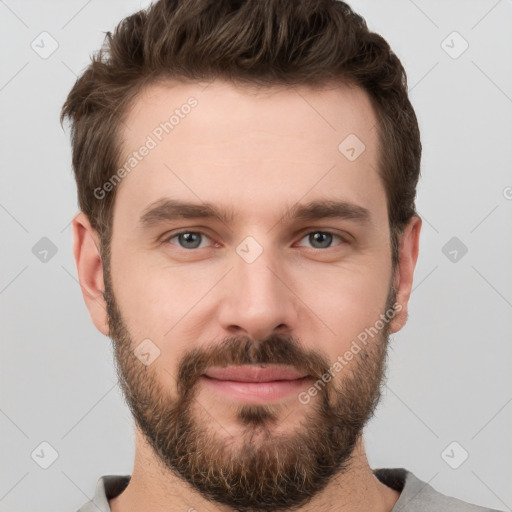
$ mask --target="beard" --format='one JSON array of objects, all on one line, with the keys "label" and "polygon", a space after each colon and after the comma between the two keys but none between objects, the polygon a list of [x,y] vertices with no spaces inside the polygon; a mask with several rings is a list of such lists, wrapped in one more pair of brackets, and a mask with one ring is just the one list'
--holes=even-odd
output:
[{"label": "beard", "polygon": [[[156,370],[158,365],[145,366],[134,354],[136,343],[129,333],[113,294],[108,269],[105,269],[105,297],[109,321],[109,333],[114,345],[116,370],[124,396],[136,423],[161,464],[210,501],[217,502],[243,512],[288,510],[303,505],[325,488],[332,478],[349,470],[353,451],[365,425],[372,416],[379,401],[385,376],[389,326],[387,321],[374,338],[335,376],[332,371],[333,364],[320,351],[308,350],[293,337],[275,333],[263,340],[256,341],[246,336],[231,336],[218,343],[185,352],[177,365],[176,394],[163,387]],[[201,377],[210,366],[245,365],[289,365],[311,377],[311,385],[322,384],[316,396],[307,405],[298,401],[290,410],[283,404],[229,404],[237,427],[235,436],[226,435],[226,431],[196,400]],[[300,424],[292,430],[279,431],[288,415],[298,411],[302,414]],[[385,307],[386,314],[393,306],[397,292],[391,286]],[[325,375],[337,377],[326,382]],[[221,407],[228,407],[227,400]]]}]

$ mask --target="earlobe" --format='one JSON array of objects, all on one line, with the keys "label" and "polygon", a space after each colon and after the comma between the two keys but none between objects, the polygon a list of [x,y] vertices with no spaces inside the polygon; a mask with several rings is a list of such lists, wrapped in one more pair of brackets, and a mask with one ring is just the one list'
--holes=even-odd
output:
[{"label": "earlobe", "polygon": [[399,262],[395,277],[396,301],[399,305],[399,310],[390,323],[390,333],[395,333],[402,329],[407,322],[408,314],[408,304],[412,288],[414,271],[419,253],[419,243],[422,220],[418,215],[414,215],[410,220],[399,237]]},{"label": "earlobe", "polygon": [[105,335],[109,334],[107,309],[103,294],[104,290],[103,267],[99,249],[100,246],[98,233],[92,227],[86,215],[82,211],[74,217],[72,222],[73,234],[73,249],[78,275],[80,285],[84,299],[92,320],[97,329]]}]

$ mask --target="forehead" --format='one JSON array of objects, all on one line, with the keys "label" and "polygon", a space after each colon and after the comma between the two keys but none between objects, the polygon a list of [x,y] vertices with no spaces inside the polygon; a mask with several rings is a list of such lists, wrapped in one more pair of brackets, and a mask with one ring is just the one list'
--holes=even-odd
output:
[{"label": "forehead", "polygon": [[[377,118],[367,94],[358,87],[341,84],[321,88],[286,86],[256,89],[216,80],[210,83],[188,83],[169,81],[151,85],[141,92],[127,113],[122,130],[123,165],[131,158],[133,165],[125,165],[127,171],[118,187],[116,202],[130,202],[130,211],[140,212],[150,203],[162,197],[169,197],[212,202],[230,207],[237,202],[239,206],[258,205],[261,214],[278,201],[290,204],[307,195],[307,201],[323,197],[330,199],[342,198],[373,209],[385,206],[385,193],[378,174],[378,149]],[[150,148],[140,157],[142,146]],[[137,152],[137,161],[132,160]]]},{"label": "forehead", "polygon": [[[162,80],[143,89],[129,108],[124,124],[123,139],[129,142],[137,142],[133,138],[145,134],[150,134],[161,124],[170,121],[173,130],[165,135],[181,133],[183,137],[192,140],[191,135],[195,135],[195,142],[220,141],[225,138],[228,143],[234,138],[245,137],[250,133],[256,137],[261,130],[269,136],[281,137],[288,134],[299,139],[306,139],[310,143],[318,142],[324,145],[330,141],[335,142],[348,133],[354,133],[370,145],[375,135],[376,117],[367,93],[355,85],[340,83],[320,87],[304,86],[283,86],[261,87],[236,85],[217,79],[210,83],[189,83],[172,80]],[[189,116],[193,121],[184,122]]]}]

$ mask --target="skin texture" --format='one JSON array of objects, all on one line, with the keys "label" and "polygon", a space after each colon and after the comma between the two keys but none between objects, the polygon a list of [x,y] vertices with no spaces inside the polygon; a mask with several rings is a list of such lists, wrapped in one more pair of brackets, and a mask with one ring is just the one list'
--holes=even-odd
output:
[{"label": "skin texture", "polygon": [[[103,334],[112,336],[121,385],[136,421],[136,453],[131,482],[124,492],[110,502],[113,512],[184,510],[285,510],[294,505],[297,510],[391,510],[400,494],[377,481],[367,462],[361,433],[377,402],[384,371],[388,336],[404,327],[418,252],[421,218],[414,216],[401,234],[399,267],[393,274],[385,189],[378,175],[377,118],[364,91],[344,85],[328,88],[276,88],[258,91],[216,80],[210,84],[166,82],[146,88],[127,112],[122,136],[126,157],[143,144],[156,128],[192,96],[198,101],[117,186],[110,263],[100,260],[100,239],[82,212],[73,219],[74,252],[83,294],[93,322]],[[290,364],[311,378],[299,391],[304,392],[347,351],[362,332],[372,327],[394,303],[399,306],[375,337],[304,405],[296,392],[279,399],[250,404],[211,388],[201,376],[205,368],[234,364]],[[229,222],[206,218],[165,220],[146,228],[138,220],[152,202],[165,198],[216,205],[233,214]],[[318,200],[349,201],[370,211],[370,223],[337,218],[295,220],[283,217],[289,207]],[[366,149],[352,162],[337,149],[348,134],[356,134]],[[147,367],[135,355],[134,350],[147,338],[160,355]],[[331,471],[319,472],[315,454],[332,454]],[[175,236],[179,230],[204,234],[189,239]],[[241,256],[240,246],[256,258],[250,263]],[[314,233],[333,233],[333,238],[314,240]],[[294,476],[303,478],[294,488],[288,479]],[[188,248],[193,240],[201,242],[198,248]],[[218,476],[229,467],[228,478]],[[327,435],[332,425],[336,434]]]}]

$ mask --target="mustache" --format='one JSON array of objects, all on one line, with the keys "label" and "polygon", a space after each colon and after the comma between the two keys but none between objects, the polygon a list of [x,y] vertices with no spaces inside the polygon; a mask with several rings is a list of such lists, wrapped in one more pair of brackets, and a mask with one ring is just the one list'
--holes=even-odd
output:
[{"label": "mustache", "polygon": [[221,343],[204,348],[195,348],[185,354],[178,367],[177,388],[179,394],[185,396],[191,392],[198,381],[208,368],[215,366],[224,367],[234,365],[289,365],[315,379],[319,379],[329,371],[330,366],[327,356],[321,352],[304,349],[300,342],[290,335],[284,335],[273,333],[263,340],[258,342],[248,336],[240,335],[231,336],[224,339]]}]

